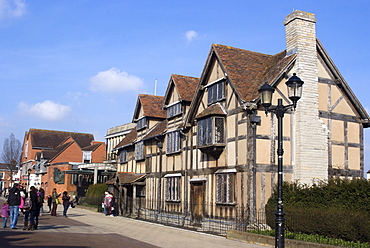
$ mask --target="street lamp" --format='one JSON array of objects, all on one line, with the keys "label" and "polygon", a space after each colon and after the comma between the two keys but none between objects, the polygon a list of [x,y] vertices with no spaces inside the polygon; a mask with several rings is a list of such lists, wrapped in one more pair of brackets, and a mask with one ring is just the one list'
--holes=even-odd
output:
[{"label": "street lamp", "polygon": [[28,185],[27,186],[29,187],[27,187],[29,191],[30,187],[30,174],[32,169],[30,168],[26,171],[28,171]]},{"label": "street lamp", "polygon": [[284,248],[285,243],[284,239],[285,219],[285,214],[283,210],[283,205],[282,200],[283,190],[282,188],[283,178],[283,121],[284,113],[291,109],[295,110],[297,102],[301,97],[303,81],[293,73],[293,75],[286,83],[288,90],[288,96],[292,103],[292,104],[285,106],[282,103],[282,99],[278,99],[278,105],[274,107],[271,107],[272,103],[272,96],[274,92],[274,88],[270,85],[266,83],[259,89],[260,97],[262,106],[265,108],[266,116],[268,112],[275,113],[277,117],[278,121],[278,147],[277,151],[278,159],[278,191],[277,210],[275,213],[275,248]]}]

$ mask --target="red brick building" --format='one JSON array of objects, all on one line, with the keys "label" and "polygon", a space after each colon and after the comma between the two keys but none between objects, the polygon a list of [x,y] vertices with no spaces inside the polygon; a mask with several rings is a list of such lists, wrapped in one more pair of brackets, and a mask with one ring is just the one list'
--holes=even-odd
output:
[{"label": "red brick building", "polygon": [[21,169],[22,173],[21,180],[22,185],[29,186],[33,185],[38,188],[44,188],[46,196],[51,194],[52,189],[56,188],[58,192],[66,191],[77,196],[77,192],[83,192],[93,183],[94,171],[86,169],[79,169],[79,165],[102,163],[105,161],[106,151],[105,143],[94,141],[94,137],[92,134],[36,129],[30,129],[25,135],[22,151],[21,160]]}]

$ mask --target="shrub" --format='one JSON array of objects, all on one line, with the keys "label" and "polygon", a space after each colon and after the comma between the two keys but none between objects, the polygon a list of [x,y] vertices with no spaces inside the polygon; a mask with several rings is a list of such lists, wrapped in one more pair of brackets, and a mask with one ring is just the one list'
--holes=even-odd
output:
[{"label": "shrub", "polygon": [[[286,221],[285,226],[287,231],[316,235],[321,235],[332,238],[342,239],[348,241],[353,241],[368,242],[370,238],[370,182],[365,180],[358,179],[348,180],[333,179],[326,183],[320,182],[310,186],[291,183],[284,182],[283,187],[283,194],[284,211],[286,214]],[[275,189],[274,193],[269,200],[266,208],[267,224],[274,228],[275,227],[274,212],[276,211],[277,199],[277,190]]]},{"label": "shrub", "polygon": [[94,185],[90,185],[87,191],[86,196],[91,197],[93,196],[98,197],[104,196],[104,192],[108,190],[108,186],[105,184],[92,184]]}]

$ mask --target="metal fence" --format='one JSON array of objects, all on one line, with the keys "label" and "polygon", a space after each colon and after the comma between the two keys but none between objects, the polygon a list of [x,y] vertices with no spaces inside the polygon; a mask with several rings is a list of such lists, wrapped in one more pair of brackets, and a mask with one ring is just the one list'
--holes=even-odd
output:
[{"label": "metal fence", "polygon": [[[259,231],[272,230],[266,223],[265,212],[258,212],[252,216],[248,208],[240,206],[234,205],[202,204],[201,206],[197,206],[184,203],[161,202],[155,201],[146,201],[145,204],[136,205],[132,208],[133,212],[125,215],[143,220],[181,228],[189,229],[202,232],[215,234],[216,235],[226,236],[227,230],[254,231]],[[202,209],[199,215],[192,213],[191,209]]]}]

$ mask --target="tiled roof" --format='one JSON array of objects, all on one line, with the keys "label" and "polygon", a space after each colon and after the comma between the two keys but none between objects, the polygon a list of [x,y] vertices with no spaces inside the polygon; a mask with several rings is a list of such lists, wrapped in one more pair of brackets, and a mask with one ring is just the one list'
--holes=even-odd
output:
[{"label": "tiled roof", "polygon": [[126,184],[130,184],[135,182],[143,178],[145,178],[145,174],[136,174],[128,172],[118,172],[117,175],[118,173],[117,177],[110,180],[105,183],[108,184],[114,184],[118,181],[116,180],[118,179],[119,184],[123,185]]},{"label": "tiled roof", "polygon": [[91,143],[94,139],[94,136],[91,134],[83,133],[69,132],[49,130],[35,129],[30,129],[29,134],[31,138],[33,147],[42,148],[55,148],[68,138],[71,137],[75,140],[80,147],[85,147],[91,145]]},{"label": "tiled roof", "polygon": [[[10,166],[10,164],[2,163],[0,163],[0,170],[3,171],[9,171],[10,169],[11,164]],[[14,164],[13,169],[15,171],[19,170],[18,169]]]},{"label": "tiled roof", "polygon": [[196,119],[202,118],[207,116],[216,115],[224,115],[228,114],[226,112],[220,104],[216,103],[203,110],[201,113],[196,116]]},{"label": "tiled roof", "polygon": [[118,149],[118,148],[126,146],[130,144],[131,144],[136,141],[137,137],[137,131],[136,126],[135,128],[131,130],[131,131],[126,137],[121,140],[121,142],[113,149]]},{"label": "tiled roof", "polygon": [[144,116],[149,117],[162,118],[166,118],[166,111],[162,109],[164,98],[163,96],[158,96],[142,94],[139,94],[139,99],[141,106],[143,110]]},{"label": "tiled roof", "polygon": [[68,142],[56,147],[52,150],[43,150],[42,152],[44,160],[45,159],[51,160],[53,159],[66,149],[66,148],[72,144],[73,144],[73,141],[69,142]]},{"label": "tiled roof", "polygon": [[163,134],[166,130],[168,121],[166,120],[163,121],[159,123],[151,129],[148,133],[143,139],[146,139],[154,137],[158,135],[159,135]]},{"label": "tiled roof", "polygon": [[250,102],[254,100],[258,97],[258,90],[265,81],[270,82],[281,72],[281,70],[285,67],[294,59],[295,55],[293,55],[286,57],[285,51],[275,55],[268,55],[222,45],[217,44],[213,44],[212,47],[220,60],[237,91],[237,92],[243,101]]},{"label": "tiled roof", "polygon": [[85,147],[82,148],[83,151],[93,151],[98,148],[101,144],[102,143],[97,143],[99,144],[95,144]]},{"label": "tiled roof", "polygon": [[171,76],[180,96],[180,100],[190,101],[192,100],[196,90],[199,82],[199,78],[192,77],[174,74],[171,75],[173,76]]}]

